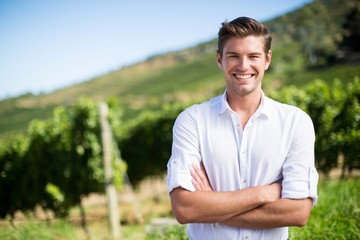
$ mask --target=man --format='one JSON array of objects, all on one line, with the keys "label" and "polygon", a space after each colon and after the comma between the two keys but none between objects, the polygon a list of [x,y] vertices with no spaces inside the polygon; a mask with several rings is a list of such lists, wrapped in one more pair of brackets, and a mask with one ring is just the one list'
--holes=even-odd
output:
[{"label": "man", "polygon": [[288,226],[304,226],[308,220],[312,206],[316,203],[318,175],[314,166],[314,146],[315,136],[312,122],[308,115],[298,108],[279,103],[265,96],[261,88],[262,79],[271,62],[271,36],[264,25],[251,18],[241,17],[229,22],[224,22],[218,33],[218,41],[217,62],[223,73],[227,86],[225,93],[199,105],[191,106],[178,116],[173,129],[173,138],[172,155],[168,163],[168,172],[167,179],[173,212],[179,222],[187,225],[187,234],[190,239],[288,239]]}]

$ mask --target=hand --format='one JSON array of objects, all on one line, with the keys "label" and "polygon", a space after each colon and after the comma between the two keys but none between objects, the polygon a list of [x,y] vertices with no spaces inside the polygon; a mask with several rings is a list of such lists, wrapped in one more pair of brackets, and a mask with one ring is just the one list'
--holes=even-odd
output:
[{"label": "hand", "polygon": [[194,186],[196,191],[213,191],[209,182],[207,174],[204,167],[203,163],[201,161],[200,165],[200,169],[196,164],[192,164],[192,168],[190,172],[192,177],[192,182]]},{"label": "hand", "polygon": [[282,185],[278,182],[275,182],[275,183],[265,186],[264,185],[265,190],[266,198],[269,202],[272,202],[277,200],[281,198]]}]

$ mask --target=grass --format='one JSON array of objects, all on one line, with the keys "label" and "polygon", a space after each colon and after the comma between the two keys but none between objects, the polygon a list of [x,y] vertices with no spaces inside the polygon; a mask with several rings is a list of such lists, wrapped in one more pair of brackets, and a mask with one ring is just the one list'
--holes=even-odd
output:
[{"label": "grass", "polygon": [[186,230],[185,226],[175,226],[173,227],[169,227],[160,232],[152,232],[148,233],[145,237],[145,240],[186,240],[188,239],[186,235]]},{"label": "grass", "polygon": [[334,180],[324,181],[321,182],[318,189],[319,200],[317,205],[313,209],[309,222],[304,228],[290,228],[290,239],[319,239],[330,240],[330,239],[343,240],[360,239],[360,178],[356,179],[350,179],[338,181]]},{"label": "grass", "polygon": [[[343,180],[321,180],[318,188],[319,200],[317,204],[313,209],[310,219],[307,225],[303,228],[291,227],[289,232],[291,240],[309,239],[322,240],[345,240],[360,239],[360,177],[356,178]],[[138,209],[140,209],[144,219],[144,223],[137,223],[134,219],[134,209],[133,200],[124,200],[126,196],[120,202],[120,211],[122,215],[122,222],[121,230],[123,239],[136,240],[140,239],[151,240],[165,240],[186,239],[185,226],[181,225],[170,225],[159,231],[158,230],[148,231],[154,218],[172,218],[171,211],[165,184],[161,178],[144,182],[135,193],[139,204]],[[7,222],[1,222],[0,227],[0,239],[5,240],[40,239],[65,240],[85,240],[87,238],[82,229],[78,217],[78,211],[74,210],[71,215],[71,220],[53,220],[51,224],[41,221],[30,219],[24,219],[17,224],[15,229]],[[90,232],[94,239],[103,240],[111,240],[108,228],[106,214],[106,209],[104,205],[106,201],[102,200],[87,206],[88,223]]]},{"label": "grass", "polygon": [[52,225],[48,225],[48,223],[40,222],[31,219],[25,222],[20,224],[15,228],[8,226],[0,226],[0,239],[5,240],[55,240],[53,239],[60,240],[75,239],[75,227],[68,222],[61,220],[51,224]]}]

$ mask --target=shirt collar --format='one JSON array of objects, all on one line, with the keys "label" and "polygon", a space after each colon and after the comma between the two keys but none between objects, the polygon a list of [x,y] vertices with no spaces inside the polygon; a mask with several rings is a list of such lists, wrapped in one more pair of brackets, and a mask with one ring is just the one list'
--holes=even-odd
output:
[{"label": "shirt collar", "polygon": [[269,103],[270,99],[269,98],[265,96],[264,92],[262,90],[261,95],[261,101],[259,106],[256,112],[255,113],[255,117],[258,117],[264,115],[264,116],[269,118],[270,116]]},{"label": "shirt collar", "polygon": [[[262,115],[267,116],[265,117],[270,117],[269,104],[269,100],[265,95],[263,91],[261,91],[261,100],[260,104],[258,108],[254,114],[254,118],[256,118]],[[226,110],[231,111],[232,111],[227,101],[227,93],[226,95],[227,89],[225,89],[225,90],[222,96],[221,95],[220,105],[220,109],[219,114],[223,114]]]},{"label": "shirt collar", "polygon": [[223,114],[226,110],[230,110],[231,112],[231,109],[227,101],[227,94],[226,96],[227,89],[225,89],[225,90],[222,96],[221,95],[220,105],[220,109],[219,114]]}]

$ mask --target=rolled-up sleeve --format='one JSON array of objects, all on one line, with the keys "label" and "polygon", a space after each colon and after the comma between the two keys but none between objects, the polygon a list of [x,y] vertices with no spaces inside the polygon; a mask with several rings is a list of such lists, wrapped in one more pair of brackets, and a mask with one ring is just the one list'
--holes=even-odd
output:
[{"label": "rolled-up sleeve", "polygon": [[315,168],[314,152],[315,134],[313,124],[309,116],[304,112],[299,110],[296,118],[292,126],[294,130],[291,144],[283,169],[282,198],[297,199],[302,199],[310,197],[313,201],[313,205],[315,205],[317,201],[317,192],[318,174]]},{"label": "rolled-up sleeve", "polygon": [[190,174],[191,165],[194,163],[198,164],[201,160],[200,150],[196,123],[196,113],[195,106],[194,106],[187,109],[179,115],[175,122],[173,129],[173,136],[172,153],[167,165],[167,175],[166,179],[169,193],[175,188],[180,187],[190,191],[196,191],[192,183],[192,178]]}]

